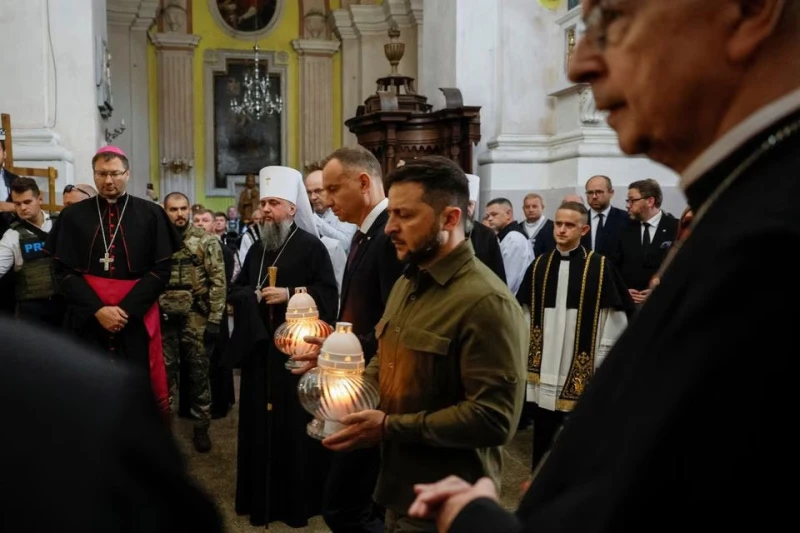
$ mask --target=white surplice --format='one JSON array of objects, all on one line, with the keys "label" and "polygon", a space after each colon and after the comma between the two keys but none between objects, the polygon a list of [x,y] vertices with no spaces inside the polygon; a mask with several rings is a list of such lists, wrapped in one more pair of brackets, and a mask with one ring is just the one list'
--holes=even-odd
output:
[{"label": "white surplice", "polygon": [[[560,261],[555,308],[545,308],[543,324],[543,345],[539,384],[527,383],[527,401],[537,403],[540,408],[556,411],[556,403],[560,396],[572,363],[574,352],[578,309],[567,309],[567,298],[569,279],[569,261]],[[629,323],[624,311],[606,308],[600,310],[596,337],[594,366],[596,370]],[[591,319],[594,311],[593,304],[584,310],[584,319]]]},{"label": "white surplice", "polygon": [[510,231],[500,242],[500,248],[507,280],[507,284],[512,293],[516,295],[524,277],[526,271],[534,258],[533,250],[529,242],[522,233],[515,231]]}]

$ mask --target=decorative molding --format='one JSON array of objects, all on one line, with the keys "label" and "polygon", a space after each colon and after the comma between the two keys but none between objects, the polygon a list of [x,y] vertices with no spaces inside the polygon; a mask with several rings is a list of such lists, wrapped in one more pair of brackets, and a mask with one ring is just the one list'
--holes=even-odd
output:
[{"label": "decorative molding", "polygon": [[384,0],[383,4],[352,4],[345,8],[331,11],[334,34],[341,40],[356,39],[362,36],[379,35],[385,35],[391,23],[395,22],[400,29],[413,27],[422,24],[423,16],[422,0]]},{"label": "decorative molding", "polygon": [[207,0],[208,9],[218,26],[226,33],[234,38],[249,41],[256,40],[264,37],[276,28],[279,24],[283,15],[285,0],[275,0],[276,4],[275,14],[268,24],[262,30],[251,32],[246,32],[235,30],[229,26],[220,13],[218,7],[218,0]]},{"label": "decorative molding", "polygon": [[423,7],[423,0],[407,0],[411,12],[413,23],[419,26],[422,26],[424,22]]},{"label": "decorative molding", "polygon": [[197,35],[174,32],[169,32],[161,33],[151,32],[149,35],[151,42],[159,49],[165,48],[193,50],[197,47],[202,37]]},{"label": "decorative molding", "polygon": [[578,113],[581,123],[587,125],[594,125],[597,127],[604,127],[610,130],[605,124],[607,113],[597,110],[592,90],[588,84],[570,84],[562,87],[548,94],[549,97],[553,97],[557,99],[564,99],[573,95],[577,95],[578,105]]},{"label": "decorative molding", "polygon": [[606,113],[597,110],[591,87],[583,87],[579,89],[579,115],[580,119],[583,124],[601,124],[605,123],[606,117]]},{"label": "decorative molding", "polygon": [[[245,50],[215,49],[207,49],[204,53],[204,70],[203,74],[204,84],[205,150],[204,156],[205,166],[205,191],[207,197],[222,197],[236,196],[236,187],[244,183],[244,176],[228,180],[228,188],[215,188],[215,168],[214,155],[215,151],[214,126],[214,73],[226,73],[228,60],[252,60],[252,52]],[[283,100],[283,111],[281,115],[281,164],[286,165],[288,161],[288,113],[291,96],[287,90],[289,73],[288,62],[288,53],[262,50],[258,53],[262,61],[266,61],[268,74],[276,74],[280,76],[280,94]]]},{"label": "decorative molding", "polygon": [[331,11],[331,19],[332,21],[334,34],[341,40],[354,40],[358,38],[352,19],[351,12],[347,9],[340,9]]},{"label": "decorative molding", "polygon": [[292,48],[301,56],[306,55],[314,55],[330,57],[334,55],[339,49],[341,45],[340,41],[334,40],[304,39],[296,39],[296,40],[291,41]]},{"label": "decorative molding", "polygon": [[73,153],[62,145],[60,136],[56,132],[49,129],[41,128],[27,129],[19,128],[13,128],[14,154],[14,158],[16,162],[23,161],[64,161],[69,163],[73,163]]},{"label": "decorative molding", "polygon": [[520,164],[551,163],[570,159],[591,157],[604,158],[631,157],[623,154],[619,148],[617,135],[613,130],[606,128],[579,128],[571,131],[554,135],[522,135],[506,134],[500,135],[487,143],[488,150],[478,157],[478,165],[497,164]]},{"label": "decorative molding", "polygon": [[123,26],[138,30],[146,30],[152,25],[154,21],[159,8],[159,0],[107,0],[107,22],[109,26]]}]

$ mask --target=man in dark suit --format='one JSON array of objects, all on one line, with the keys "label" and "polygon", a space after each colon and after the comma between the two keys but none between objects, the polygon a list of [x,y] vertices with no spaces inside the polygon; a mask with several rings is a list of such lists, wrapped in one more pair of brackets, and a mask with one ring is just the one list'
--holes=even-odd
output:
[{"label": "man in dark suit", "polygon": [[[228,311],[226,306],[220,326],[220,333],[211,353],[209,375],[211,395],[211,415],[212,419],[224,418],[235,401],[235,391],[233,375],[233,369],[223,363],[223,354],[225,353],[230,333],[228,322]],[[222,245],[222,251],[225,268],[227,287],[232,286],[236,264],[238,258],[234,250],[230,246]]]},{"label": "man in dark suit", "polygon": [[469,184],[470,198],[467,210],[468,212],[466,236],[471,240],[476,257],[487,266],[505,283],[506,277],[500,245],[496,232],[488,226],[478,223],[474,220],[480,189],[480,177],[473,174],[466,174]]},{"label": "man in dark suit", "polygon": [[[10,197],[11,185],[15,179],[19,176],[4,168],[6,156],[5,147],[5,139],[0,139],[0,175],[3,188],[0,191],[0,197],[5,198],[5,201],[0,201],[0,238],[9,229],[10,225],[15,219],[15,209]],[[0,314],[14,315],[16,303],[14,280],[14,272],[12,270],[0,278]]]},{"label": "man in dark suit", "polygon": [[0,318],[0,334],[5,344],[0,363],[0,388],[6,398],[13,399],[14,407],[4,410],[4,424],[7,438],[0,439],[0,468],[3,478],[0,488],[0,530],[4,531],[161,532],[184,531],[222,532],[221,520],[214,505],[189,479],[181,456],[156,406],[146,373],[99,356],[55,333],[24,323]]},{"label": "man in dark suit", "polygon": [[626,202],[632,223],[625,227],[620,236],[617,251],[614,255],[614,261],[635,303],[641,306],[650,294],[650,282],[664,260],[677,235],[678,220],[660,209],[663,197],[660,185],[653,179],[632,182],[629,186]]},{"label": "man in dark suit", "polygon": [[[361,147],[337,149],[328,157],[323,168],[323,184],[326,203],[340,221],[355,224],[358,228],[353,237],[343,278],[340,299],[339,321],[353,323],[353,331],[359,338],[367,362],[377,352],[377,344],[374,328],[382,316],[390,291],[401,274],[403,266],[398,260],[394,246],[384,230],[388,219],[387,202],[383,185],[380,163],[371,152]],[[377,447],[346,452],[337,452],[333,456],[324,494],[323,515],[326,523],[334,533],[383,532],[383,525],[372,499],[379,469],[380,453]],[[300,360],[312,360],[315,356],[294,358]],[[299,371],[307,371],[314,363]]]},{"label": "man in dark suit", "polygon": [[624,228],[630,225],[630,219],[624,210],[611,206],[611,201],[614,195],[613,185],[609,177],[602,175],[595,175],[586,182],[586,195],[590,210],[590,232],[582,238],[581,244],[588,250],[592,250],[613,260],[613,256],[617,249],[620,234]]}]

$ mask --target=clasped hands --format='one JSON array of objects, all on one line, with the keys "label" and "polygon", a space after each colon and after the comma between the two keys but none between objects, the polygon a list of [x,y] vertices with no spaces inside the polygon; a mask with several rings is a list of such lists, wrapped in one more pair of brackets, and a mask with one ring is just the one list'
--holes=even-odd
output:
[{"label": "clasped hands", "polygon": [[493,481],[486,477],[480,479],[473,485],[456,476],[450,476],[440,481],[429,484],[418,484],[413,487],[417,497],[409,508],[408,515],[413,518],[432,520],[436,520],[437,528],[440,533],[446,533],[459,513],[471,502],[480,498],[487,498],[499,503],[497,490]]},{"label": "clasped hands", "polygon": [[639,291],[632,289],[627,289],[632,299],[635,304],[643,304],[647,299],[652,291],[652,289],[647,289]]},{"label": "clasped hands", "polygon": [[128,321],[128,314],[118,306],[104,306],[95,313],[95,316],[101,326],[108,331],[113,333],[118,332],[126,326]]},{"label": "clasped hands", "polygon": [[261,291],[262,300],[268,305],[275,305],[288,302],[289,297],[288,294],[288,289],[280,287],[264,287]]}]

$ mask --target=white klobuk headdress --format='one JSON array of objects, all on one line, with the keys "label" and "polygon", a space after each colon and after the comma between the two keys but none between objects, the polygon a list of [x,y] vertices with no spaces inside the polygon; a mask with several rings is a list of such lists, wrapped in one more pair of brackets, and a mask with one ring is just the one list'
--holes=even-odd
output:
[{"label": "white klobuk headdress", "polygon": [[314,235],[319,238],[319,234],[315,223],[313,211],[305,189],[301,173],[293,168],[281,166],[269,166],[261,169],[259,174],[260,198],[278,198],[290,202],[296,206],[294,221],[298,227]]}]

